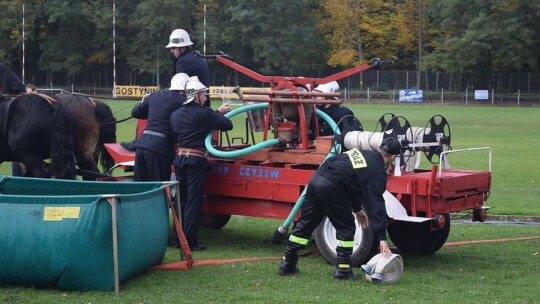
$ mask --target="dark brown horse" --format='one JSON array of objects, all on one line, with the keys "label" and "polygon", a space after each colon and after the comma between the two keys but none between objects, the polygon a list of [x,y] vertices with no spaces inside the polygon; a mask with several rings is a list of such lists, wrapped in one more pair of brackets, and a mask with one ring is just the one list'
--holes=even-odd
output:
[{"label": "dark brown horse", "polygon": [[[75,178],[77,165],[80,174],[85,179],[94,179],[99,172],[96,161],[100,160],[105,171],[113,165],[114,161],[104,148],[103,143],[116,142],[116,121],[109,106],[98,100],[86,96],[73,94],[62,94],[56,95],[50,94],[24,93],[25,87],[16,75],[4,65],[0,63],[0,141],[0,163],[4,161],[17,161],[23,164],[26,168],[25,176],[44,177],[52,177],[67,179]],[[43,160],[51,158],[50,164]]]}]

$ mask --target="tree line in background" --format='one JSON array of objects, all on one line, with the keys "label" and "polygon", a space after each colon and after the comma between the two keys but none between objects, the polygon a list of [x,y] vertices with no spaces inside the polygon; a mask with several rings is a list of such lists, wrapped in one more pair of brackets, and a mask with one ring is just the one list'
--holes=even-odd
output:
[{"label": "tree line in background", "polygon": [[[394,70],[456,72],[482,74],[524,72],[538,72],[540,58],[540,1],[536,0],[314,0],[94,0],[70,1],[66,0],[0,0],[0,60],[20,75],[24,64],[26,82],[40,84],[68,84],[113,86],[113,1],[115,5],[115,45],[117,84],[168,85],[172,71],[172,56],[165,46],[173,29],[182,28],[187,30],[195,44],[194,49],[211,55],[223,50],[232,60],[261,74],[318,77],[367,62],[376,57],[384,59],[396,56],[400,59],[390,68]],[[212,71],[225,71],[228,84],[232,84],[234,75],[210,59],[209,64]],[[23,3],[24,7],[24,53],[23,48]]]}]

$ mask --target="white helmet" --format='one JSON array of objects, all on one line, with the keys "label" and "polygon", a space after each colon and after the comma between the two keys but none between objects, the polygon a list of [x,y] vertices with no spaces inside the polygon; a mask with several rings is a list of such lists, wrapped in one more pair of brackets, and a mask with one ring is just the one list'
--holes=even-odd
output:
[{"label": "white helmet", "polygon": [[183,73],[176,73],[171,80],[171,85],[169,89],[170,90],[184,91],[187,83],[189,79],[189,77],[187,74]]},{"label": "white helmet", "polygon": [[186,84],[185,91],[185,92],[187,99],[184,103],[184,105],[189,103],[193,101],[196,95],[200,92],[207,91],[208,89],[207,87],[202,84],[199,80],[197,76],[191,76]]},{"label": "white helmet", "polygon": [[323,84],[317,86],[314,90],[317,91],[324,93],[333,93],[339,89],[339,85],[336,80],[331,82]]},{"label": "white helmet", "polygon": [[188,33],[185,30],[181,29],[175,29],[171,34],[170,36],[169,43],[166,47],[166,48],[179,47],[191,46],[193,44]]}]

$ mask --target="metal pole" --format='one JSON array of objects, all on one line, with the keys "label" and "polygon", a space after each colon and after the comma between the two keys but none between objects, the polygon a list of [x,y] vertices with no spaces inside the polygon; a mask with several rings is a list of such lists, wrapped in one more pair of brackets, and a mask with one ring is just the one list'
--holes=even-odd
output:
[{"label": "metal pole", "polygon": [[518,105],[519,107],[520,103],[520,89],[518,89],[517,106]]},{"label": "metal pole", "polygon": [[441,104],[445,103],[444,102],[444,88],[442,88],[441,91]]},{"label": "metal pole", "polygon": [[468,88],[466,88],[465,95],[465,104],[468,105]]},{"label": "metal pole", "polygon": [[104,197],[111,206],[112,227],[113,253],[113,263],[114,281],[115,295],[118,296],[119,294],[119,268],[118,245],[118,237],[117,222],[116,195],[105,195]]},{"label": "metal pole", "polygon": [[417,85],[418,89],[420,89],[421,81],[421,69],[420,67],[422,55],[422,0],[419,0],[418,3],[419,18],[418,25],[418,53],[417,74]]},{"label": "metal pole", "polygon": [[491,90],[492,98],[492,105],[494,105],[494,89]]},{"label": "metal pole", "polygon": [[25,76],[25,5],[23,2],[22,11],[22,78],[22,82],[25,83],[26,83]]},{"label": "metal pole", "polygon": [[115,36],[116,38],[115,29],[115,0],[113,0],[113,98],[116,98],[116,53]]},{"label": "metal pole", "polygon": [[203,25],[204,23],[203,34],[203,55],[206,55],[206,9],[207,5],[205,3],[204,8],[204,20]]}]

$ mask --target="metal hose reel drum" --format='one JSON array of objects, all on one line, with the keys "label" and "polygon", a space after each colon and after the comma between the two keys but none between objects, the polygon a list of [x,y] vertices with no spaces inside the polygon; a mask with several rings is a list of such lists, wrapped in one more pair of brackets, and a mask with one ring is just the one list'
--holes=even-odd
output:
[{"label": "metal hose reel drum", "polygon": [[[379,121],[378,125],[384,126],[383,132],[355,131],[349,132],[344,135],[343,142],[343,146],[347,149],[352,149],[354,148],[370,150],[376,150],[381,144],[384,138],[389,137],[397,138],[401,142],[403,147],[406,147],[408,143],[412,140],[412,132],[410,124],[403,116],[396,116],[390,113],[388,113],[383,115]],[[404,154],[404,159],[400,160],[401,165],[406,164],[410,156],[414,152],[410,149],[407,149]],[[384,118],[389,115],[393,116],[387,123]]]},{"label": "metal hose reel drum", "polygon": [[[385,130],[387,125],[388,125],[388,122],[395,117],[396,117],[396,115],[392,113],[386,113],[382,115],[377,122],[375,129],[376,132],[380,130],[380,133],[381,132]],[[380,126],[380,129],[379,128]]]},{"label": "metal hose reel drum", "polygon": [[403,260],[401,256],[397,254],[393,254],[387,258],[381,254],[377,254],[369,260],[367,264],[362,265],[361,268],[364,272],[367,281],[374,283],[394,283],[398,281],[403,271]]},{"label": "metal hose reel drum", "polygon": [[[449,124],[443,116],[439,115],[435,115],[429,119],[425,127],[423,128],[415,127],[411,127],[412,137],[406,139],[411,142],[410,146],[415,148],[413,150],[423,152],[430,163],[437,164],[439,161],[438,156],[445,150],[444,146],[451,150],[450,143],[451,137]],[[417,158],[417,163],[420,161]]]},{"label": "metal hose reel drum", "polygon": [[[431,146],[428,148],[423,150],[426,157],[431,163],[435,164],[439,162],[438,156],[444,151],[443,145],[447,146],[450,150],[451,138],[451,134],[449,125],[447,121],[443,116],[439,115],[435,115],[430,118],[425,127],[422,134],[422,139],[421,139],[423,143],[437,142],[440,144],[436,146]],[[433,160],[436,155],[437,159]]]}]

